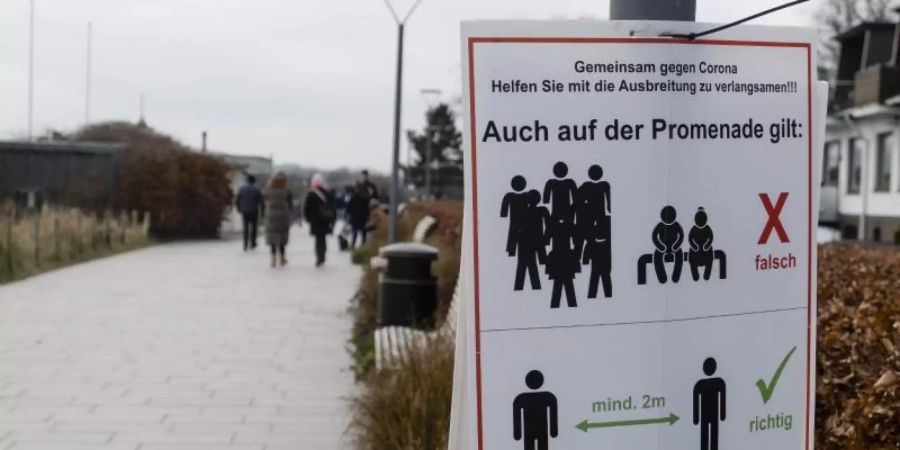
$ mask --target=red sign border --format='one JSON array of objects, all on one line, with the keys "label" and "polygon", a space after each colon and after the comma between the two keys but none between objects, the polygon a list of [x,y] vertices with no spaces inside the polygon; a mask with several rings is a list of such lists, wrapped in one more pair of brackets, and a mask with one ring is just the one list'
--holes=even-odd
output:
[{"label": "red sign border", "polygon": [[812,261],[813,241],[812,214],[813,206],[812,157],[813,153],[812,134],[812,67],[811,44],[799,42],[728,40],[703,39],[687,40],[669,38],[583,37],[469,37],[467,45],[468,55],[468,64],[470,128],[473,248],[476,378],[477,402],[476,408],[477,422],[478,450],[483,450],[481,353],[479,255],[478,226],[477,165],[477,139],[472,130],[476,123],[475,98],[474,55],[475,45],[480,43],[549,44],[653,44],[680,45],[702,45],[799,48],[806,50],[807,68],[807,109],[809,130],[807,130],[808,145],[807,196],[808,206],[807,217],[808,245],[807,258],[807,331],[805,444],[805,450],[810,450],[810,404],[811,388],[810,384],[812,333],[812,317],[816,308],[812,304]]}]

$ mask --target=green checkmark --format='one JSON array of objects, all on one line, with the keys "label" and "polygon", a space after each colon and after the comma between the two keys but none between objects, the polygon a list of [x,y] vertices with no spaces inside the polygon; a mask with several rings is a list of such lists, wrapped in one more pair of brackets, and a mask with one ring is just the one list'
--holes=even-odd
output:
[{"label": "green checkmark", "polygon": [[794,346],[784,358],[773,375],[768,385],[761,379],[757,380],[756,385],[760,392],[764,404],[770,400],[777,384],[789,360],[798,347]]}]

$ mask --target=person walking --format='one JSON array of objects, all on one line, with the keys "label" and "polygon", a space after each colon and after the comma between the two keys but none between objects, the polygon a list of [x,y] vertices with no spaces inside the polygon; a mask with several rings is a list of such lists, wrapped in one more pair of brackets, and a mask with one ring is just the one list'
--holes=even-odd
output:
[{"label": "person walking", "polygon": [[379,200],[379,194],[378,190],[376,186],[370,179],[368,170],[364,170],[361,172],[362,178],[361,183],[370,199]]},{"label": "person walking", "polygon": [[264,216],[265,208],[265,204],[261,190],[255,185],[256,179],[254,175],[247,175],[246,180],[246,184],[239,189],[235,201],[235,206],[242,217],[243,229],[243,250],[254,249],[257,247],[258,224],[258,219]]},{"label": "person walking", "polygon": [[310,190],[306,196],[303,208],[303,213],[309,226],[311,234],[315,239],[316,266],[318,267],[324,264],[326,251],[326,236],[332,232],[336,216],[332,200],[325,183],[324,178],[321,174],[317,173],[312,176],[310,183]]},{"label": "person walking", "polygon": [[266,209],[268,211],[265,217],[265,230],[266,240],[271,250],[271,266],[275,268],[278,263],[282,266],[287,264],[285,251],[289,238],[289,231],[292,220],[292,194],[288,188],[286,175],[281,172],[277,172],[270,181],[265,193]]},{"label": "person walking", "polygon": [[367,240],[367,228],[370,217],[370,206],[372,199],[370,192],[364,183],[361,181],[354,186],[348,205],[347,212],[347,218],[351,227],[352,239],[350,244],[350,248],[355,248],[357,241],[357,236],[361,237],[361,243],[365,244]]}]

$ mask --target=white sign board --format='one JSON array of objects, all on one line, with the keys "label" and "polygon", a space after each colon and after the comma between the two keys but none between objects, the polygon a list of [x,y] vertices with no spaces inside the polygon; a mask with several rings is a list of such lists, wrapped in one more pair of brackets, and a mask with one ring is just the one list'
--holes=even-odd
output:
[{"label": "white sign board", "polygon": [[694,32],[708,27],[701,24],[620,22],[477,22],[463,24],[464,89],[467,181],[464,282],[467,311],[460,341],[464,346],[465,398],[456,400],[466,438],[457,447],[483,450],[662,449],[708,450],[811,449],[814,406],[815,279],[818,154],[824,111],[815,77],[814,33],[794,28],[742,27],[693,41],[659,37],[662,31]]}]

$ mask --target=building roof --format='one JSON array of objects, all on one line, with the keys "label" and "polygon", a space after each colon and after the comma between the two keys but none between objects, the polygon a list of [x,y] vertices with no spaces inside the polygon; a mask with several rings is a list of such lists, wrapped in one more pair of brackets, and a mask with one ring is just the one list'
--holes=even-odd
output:
[{"label": "building roof", "polygon": [[250,155],[237,155],[224,153],[210,152],[210,155],[218,159],[223,163],[234,169],[254,174],[268,174],[272,172],[273,164],[272,159],[260,156]]},{"label": "building roof", "polygon": [[853,27],[834,37],[838,41],[842,42],[854,39],[862,36],[865,31],[870,30],[893,30],[897,24],[885,22],[865,22]]},{"label": "building roof", "polygon": [[101,155],[111,155],[117,153],[126,147],[122,144],[87,142],[38,142],[16,141],[0,141],[0,152],[16,152],[49,153],[84,154]]}]

